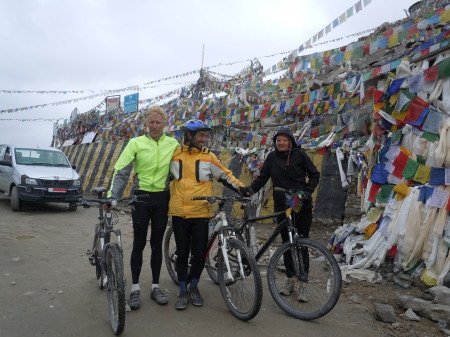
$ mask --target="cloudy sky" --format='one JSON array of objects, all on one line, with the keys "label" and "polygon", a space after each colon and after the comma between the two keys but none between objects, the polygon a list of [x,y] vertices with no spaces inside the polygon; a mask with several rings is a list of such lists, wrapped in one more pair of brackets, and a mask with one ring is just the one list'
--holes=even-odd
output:
[{"label": "cloudy sky", "polygon": [[[81,113],[92,109],[104,100],[103,92],[137,85],[142,86],[151,82],[198,70],[202,65],[222,74],[233,75],[250,64],[249,60],[257,58],[266,70],[296,49],[357,3],[359,0],[230,0],[226,1],[196,0],[187,1],[177,0],[155,1],[131,0],[0,0],[0,35],[3,47],[0,56],[0,143],[47,146],[51,143],[54,121],[63,122],[76,107]],[[321,44],[305,53],[336,48],[357,40],[356,33],[380,26],[383,22],[393,22],[406,17],[405,10],[417,0],[372,0],[367,6],[319,40]],[[197,76],[187,76],[151,84],[153,88],[139,91],[140,99],[149,99],[196,81]],[[33,107],[37,105],[47,106],[12,112],[6,110]],[[122,97],[135,92],[126,91],[121,93]],[[71,103],[57,104],[54,103],[75,100]],[[13,91],[32,91],[29,93],[18,93]],[[81,98],[95,95],[89,99]]]}]

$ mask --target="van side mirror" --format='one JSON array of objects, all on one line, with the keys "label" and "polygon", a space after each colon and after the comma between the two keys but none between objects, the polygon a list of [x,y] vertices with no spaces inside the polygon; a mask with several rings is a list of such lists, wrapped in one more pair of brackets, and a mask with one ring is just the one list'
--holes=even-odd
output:
[{"label": "van side mirror", "polygon": [[71,167],[75,170],[76,169],[76,165],[71,165]]},{"label": "van side mirror", "polygon": [[7,166],[12,167],[12,162],[7,160],[0,160],[0,166]]}]

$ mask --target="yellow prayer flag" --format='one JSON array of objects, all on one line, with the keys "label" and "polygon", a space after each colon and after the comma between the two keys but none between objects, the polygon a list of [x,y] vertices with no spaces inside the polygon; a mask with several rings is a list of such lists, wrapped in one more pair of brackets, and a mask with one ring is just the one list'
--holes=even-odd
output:
[{"label": "yellow prayer flag", "polygon": [[392,97],[389,98],[389,102],[391,106],[394,106],[396,103],[398,99],[400,92],[398,92],[396,93],[390,96]]},{"label": "yellow prayer flag", "polygon": [[410,193],[410,189],[406,184],[405,182],[401,181],[401,182],[394,186],[393,191],[397,193],[396,195],[396,199],[398,200],[402,200],[404,197]]},{"label": "yellow prayer flag", "polygon": [[413,179],[414,180],[424,184],[430,180],[431,168],[431,167],[425,165],[419,164],[419,166]]},{"label": "yellow prayer flag", "polygon": [[408,110],[407,110],[400,112],[396,111],[398,110],[394,110],[392,114],[392,117],[398,120],[404,121],[403,120],[405,119],[408,112]]},{"label": "yellow prayer flag", "polygon": [[385,103],[383,102],[379,102],[375,104],[374,107],[374,113],[376,113],[381,109],[384,107]]},{"label": "yellow prayer flag", "polygon": [[398,33],[396,33],[391,35],[390,35],[388,39],[388,47],[392,47],[397,46],[399,42],[398,41]]},{"label": "yellow prayer flag", "polygon": [[450,9],[447,10],[441,13],[440,18],[440,22],[446,22],[450,21]]},{"label": "yellow prayer flag", "polygon": [[279,85],[280,89],[285,89],[289,87],[293,82],[291,79],[287,79],[287,80],[280,82]]},{"label": "yellow prayer flag", "polygon": [[345,51],[344,54],[344,60],[345,62],[350,61],[351,61],[353,53],[353,50],[347,50],[349,51]]},{"label": "yellow prayer flag", "polygon": [[332,95],[334,92],[334,84],[333,84],[329,86],[328,89],[327,93],[330,95]]},{"label": "yellow prayer flag", "polygon": [[378,221],[383,212],[384,208],[382,208],[372,207],[367,213],[366,217],[368,221],[372,222],[374,223]]},{"label": "yellow prayer flag", "polygon": [[352,107],[357,106],[360,104],[360,96],[354,96],[356,97],[352,97],[351,100],[351,105]]},{"label": "yellow prayer flag", "polygon": [[377,228],[377,223],[372,223],[368,225],[363,231],[366,235],[366,239],[369,239],[373,234],[376,230]]},{"label": "yellow prayer flag", "polygon": [[400,146],[400,150],[407,156],[409,157],[413,152],[407,148],[403,146]]}]

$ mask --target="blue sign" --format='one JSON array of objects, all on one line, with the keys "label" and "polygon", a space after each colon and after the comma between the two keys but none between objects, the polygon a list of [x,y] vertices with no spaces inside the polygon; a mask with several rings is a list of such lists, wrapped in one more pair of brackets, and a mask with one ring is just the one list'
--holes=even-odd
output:
[{"label": "blue sign", "polygon": [[137,93],[125,96],[124,97],[124,113],[130,113],[138,111],[138,106],[139,94]]}]

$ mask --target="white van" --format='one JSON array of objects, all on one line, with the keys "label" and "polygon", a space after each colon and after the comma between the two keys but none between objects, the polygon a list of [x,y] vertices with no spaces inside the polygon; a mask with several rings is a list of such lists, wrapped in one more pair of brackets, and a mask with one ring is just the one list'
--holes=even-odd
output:
[{"label": "white van", "polygon": [[11,197],[11,209],[14,211],[21,211],[24,201],[51,202],[58,202],[69,203],[69,210],[76,210],[79,201],[83,193],[81,179],[79,175],[75,170],[75,166],[71,165],[68,159],[63,152],[58,149],[54,148],[16,147],[10,145],[0,144],[0,193]]}]

